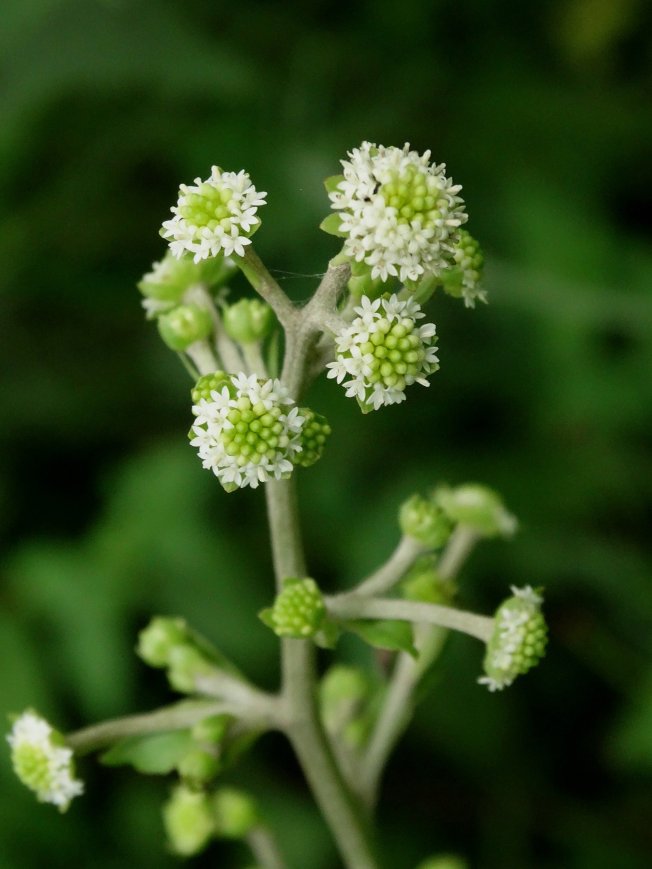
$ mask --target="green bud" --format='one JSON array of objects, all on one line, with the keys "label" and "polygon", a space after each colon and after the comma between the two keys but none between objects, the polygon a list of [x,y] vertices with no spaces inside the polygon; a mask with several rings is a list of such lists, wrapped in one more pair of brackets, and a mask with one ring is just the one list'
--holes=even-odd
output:
[{"label": "green bud", "polygon": [[177,765],[177,770],[182,779],[191,787],[198,788],[214,779],[221,769],[221,762],[219,756],[219,752],[214,749],[212,751],[196,746],[185,754],[179,761]]},{"label": "green bud", "polygon": [[483,537],[501,536],[511,536],[517,528],[517,519],[507,511],[499,495],[487,487],[478,484],[468,483],[453,489],[447,486],[438,487],[433,497],[453,522],[466,525]]},{"label": "green bud", "polygon": [[191,730],[191,734],[194,740],[199,744],[214,745],[221,743],[224,738],[233,719],[230,715],[222,714],[207,717],[193,726]]},{"label": "green bud", "polygon": [[158,319],[158,328],[162,339],[170,349],[180,352],[185,350],[195,342],[206,339],[212,333],[212,322],[210,314],[207,310],[196,305],[180,305],[169,312],[161,314]]},{"label": "green bud", "polygon": [[235,341],[241,344],[253,343],[262,340],[270,334],[275,324],[275,317],[272,308],[264,302],[255,298],[243,298],[232,305],[225,305],[222,314],[225,331]]},{"label": "green bud", "polygon": [[444,580],[439,574],[436,568],[438,558],[433,555],[425,555],[418,559],[409,570],[401,582],[401,590],[404,597],[409,600],[444,605],[450,605],[457,591],[455,584],[452,580]]},{"label": "green bud", "polygon": [[426,498],[415,494],[402,504],[399,513],[399,523],[403,534],[411,537],[423,545],[433,549],[441,548],[448,540],[451,530],[451,521],[439,505],[431,498]]},{"label": "green bud", "polygon": [[143,295],[149,298],[164,302],[178,303],[187,289],[201,280],[201,267],[192,262],[191,258],[176,259],[169,251],[160,262],[154,263],[151,271],[145,275],[139,283],[138,288]]},{"label": "green bud", "polygon": [[231,376],[222,371],[218,371],[201,376],[197,381],[191,392],[191,395],[193,404],[198,404],[200,400],[210,400],[212,391],[219,391],[226,385],[230,390],[231,386]]},{"label": "green bud", "polygon": [[216,834],[221,837],[231,839],[237,839],[244,838],[259,822],[258,812],[254,801],[249,795],[242,791],[231,788],[221,788],[212,796],[212,805]]},{"label": "green bud", "polygon": [[459,240],[453,251],[450,267],[444,270],[440,277],[442,287],[447,294],[455,298],[463,298],[467,307],[474,307],[476,300],[486,302],[486,293],[482,287],[482,278],[484,258],[479,244],[465,229],[459,231]]},{"label": "green bud", "polygon": [[189,634],[188,627],[184,619],[158,616],[152,619],[147,627],[139,633],[137,649],[137,653],[144,662],[151,666],[160,668],[168,666],[170,653],[173,648],[188,642]]},{"label": "green bud", "polygon": [[309,467],[318,461],[322,455],[326,441],[331,432],[331,428],[325,417],[313,411],[309,408],[300,408],[299,412],[305,419],[301,432],[302,451],[294,458],[295,463],[304,467]]},{"label": "green bud", "polygon": [[261,619],[279,636],[285,637],[302,638],[312,637],[318,632],[326,615],[326,611],[322,595],[315,581],[310,578],[289,578],[284,580],[282,591],[277,596],[273,606],[260,614]]},{"label": "green bud", "polygon": [[371,268],[364,263],[352,263],[352,275],[347,285],[351,296],[355,299],[360,300],[364,295],[373,300],[387,291],[387,284],[382,282],[381,278],[371,278]]},{"label": "green bud", "polygon": [[215,823],[209,798],[202,792],[192,790],[184,785],[179,785],[173,791],[169,799],[163,806],[163,822],[172,851],[182,856],[191,856],[199,853],[206,845],[215,832]]},{"label": "green bud", "polygon": [[370,696],[371,686],[365,673],[357,667],[342,665],[334,665],[326,673],[320,683],[319,692],[321,714],[324,726],[331,735],[339,734],[345,727],[360,715],[366,702]]},{"label": "green bud", "polygon": [[183,693],[193,693],[197,690],[196,681],[198,677],[208,675],[214,671],[215,665],[197,648],[191,645],[180,645],[172,648],[169,653],[168,664],[168,680],[172,688]]},{"label": "green bud", "polygon": [[542,596],[527,585],[520,589],[512,587],[513,595],[505,600],[498,608],[495,615],[493,633],[488,643],[484,663],[485,676],[477,680],[482,684],[486,684],[490,691],[500,690],[510,685],[518,675],[524,674],[537,664],[544,655],[547,641],[547,626],[541,610]]}]

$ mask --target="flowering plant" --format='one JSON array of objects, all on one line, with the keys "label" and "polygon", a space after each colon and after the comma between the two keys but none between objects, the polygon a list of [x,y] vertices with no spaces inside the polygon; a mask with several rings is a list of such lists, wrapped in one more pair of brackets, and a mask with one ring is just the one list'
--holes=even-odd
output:
[{"label": "flowering plant", "polygon": [[[443,485],[408,499],[398,511],[399,540],[391,557],[352,589],[330,595],[311,574],[304,560],[296,485],[297,468],[308,468],[322,457],[332,427],[318,411],[301,403],[313,380],[325,371],[367,414],[404,401],[412,384],[426,385],[439,367],[434,326],[423,309],[438,291],[462,299],[468,308],[485,299],[480,248],[462,225],[468,220],[460,189],[426,153],[364,142],[342,161],[343,173],[326,180],[332,211],[321,227],[342,240],[311,300],[300,308],[289,299],[255,252],[251,242],[266,195],[257,191],[246,172],[225,172],[214,166],[207,180],[181,186],[173,218],[162,223],[170,251],[139,282],[147,317],[156,320],[162,340],[177,354],[192,375],[190,444],[227,493],[246,487],[265,489],[276,585],[260,618],[280,638],[281,686],[274,695],[260,690],[206,638],[197,634],[181,617],[155,616],[139,635],[137,652],[146,665],[165,670],[170,686],[184,697],[173,706],[91,726],[63,737],[32,710],[18,716],[8,737],[15,772],[39,799],[65,810],[84,787],[76,777],[72,757],[101,749],[105,764],[129,764],[142,772],[172,773],[178,780],[162,812],[170,848],[183,857],[198,853],[215,837],[244,839],[261,867],[280,869],[286,864],[276,840],[250,794],[221,785],[220,776],[264,730],[277,729],[288,737],[347,868],[372,869],[381,866],[371,822],[385,763],[408,723],[424,677],[436,661],[448,630],[460,631],[486,644],[481,684],[499,692],[536,664],[545,651],[546,633],[540,590],[514,588],[492,617],[467,612],[456,605],[456,577],[478,540],[513,534],[517,523],[496,493],[479,484]],[[383,653],[383,677],[337,661],[318,678],[315,647],[336,651],[339,637],[348,631]],[[228,303],[228,286],[240,271],[259,296]],[[431,857],[422,867],[440,865]]]}]

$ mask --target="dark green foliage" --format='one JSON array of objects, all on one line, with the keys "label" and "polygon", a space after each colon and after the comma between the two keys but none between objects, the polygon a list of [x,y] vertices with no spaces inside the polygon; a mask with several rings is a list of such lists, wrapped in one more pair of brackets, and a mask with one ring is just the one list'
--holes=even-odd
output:
[{"label": "dark green foliage", "polygon": [[[335,385],[319,383],[306,401],[324,412],[334,428],[323,460],[300,474],[311,573],[325,592],[350,585],[389,554],[397,538],[396,509],[413,491],[479,479],[500,493],[521,524],[513,542],[486,541],[460,579],[460,605],[491,613],[511,584],[545,586],[550,642],[543,665],[496,697],[476,685],[483,649],[469,637],[451,637],[433,686],[386,776],[381,811],[382,846],[390,869],[409,869],[436,850],[459,852],[480,869],[646,869],[650,852],[652,586],[647,544],[652,512],[652,256],[645,240],[650,231],[650,8],[642,1],[571,0],[538,4],[377,0],[353,4],[143,0],[137,3],[76,0],[4,0],[0,40],[3,73],[0,154],[0,367],[4,373],[0,440],[0,533],[6,556],[0,596],[1,712],[35,706],[62,730],[171,701],[160,674],[144,666],[133,652],[138,632],[154,613],[182,616],[254,679],[273,689],[276,639],[255,616],[274,594],[260,491],[225,495],[188,446],[190,379],[142,315],[136,283],[166,248],[157,234],[181,183],[207,174],[211,164],[249,171],[256,186],[270,193],[255,244],[293,298],[306,300],[338,241],[317,229],[328,205],[321,181],[335,172],[345,151],[366,139],[431,150],[464,187],[472,233],[485,252],[489,305],[470,310],[439,293],[428,308],[438,328],[441,367],[428,390],[414,390],[405,404],[363,416]],[[88,793],[63,819],[19,787],[0,751],[0,865],[5,869],[178,865],[164,850],[160,807],[168,792],[160,780],[80,762]],[[265,737],[232,781],[254,793],[296,868],[333,869],[338,865],[291,755],[279,737]],[[204,865],[246,866],[239,846],[215,844]],[[352,660],[367,653],[359,640],[342,638]]]}]

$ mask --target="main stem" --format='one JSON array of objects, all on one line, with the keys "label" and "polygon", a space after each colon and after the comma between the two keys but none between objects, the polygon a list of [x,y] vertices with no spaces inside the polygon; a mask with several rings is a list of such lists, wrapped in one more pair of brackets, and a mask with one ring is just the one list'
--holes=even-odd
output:
[{"label": "main stem", "polygon": [[[369,832],[362,808],[346,784],[337,765],[319,718],[316,697],[315,650],[310,640],[282,639],[282,697],[284,709],[284,729],[294,749],[315,798],[332,833],[347,869],[378,869],[378,864],[373,854]],[[284,578],[305,576],[306,570],[299,524],[294,479],[271,481],[266,484],[266,491],[274,566],[278,585]]]}]

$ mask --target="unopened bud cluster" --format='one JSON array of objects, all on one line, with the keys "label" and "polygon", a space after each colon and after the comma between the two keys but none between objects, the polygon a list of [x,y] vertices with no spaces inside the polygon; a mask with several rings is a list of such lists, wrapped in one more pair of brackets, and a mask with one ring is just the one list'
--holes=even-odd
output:
[{"label": "unopened bud cluster", "polygon": [[201,852],[213,838],[241,839],[245,837],[259,822],[258,812],[255,803],[247,793],[231,788],[222,788],[212,794],[180,784],[174,788],[169,799],[163,807],[163,819],[166,832],[172,851],[181,856],[192,856]]},{"label": "unopened bud cluster", "polygon": [[255,298],[242,298],[236,303],[229,305],[224,305],[222,313],[224,327],[227,334],[235,341],[244,345],[261,341],[270,334],[274,326],[275,320],[274,313],[269,305]]},{"label": "unopened bud cluster", "polygon": [[441,281],[444,291],[455,298],[462,298],[467,307],[474,307],[476,301],[487,302],[486,293],[482,286],[482,277],[484,258],[479,243],[465,230],[460,230],[459,240],[453,248],[450,267],[441,274]]},{"label": "unopened bud cluster", "polygon": [[453,488],[446,486],[439,486],[434,494],[435,500],[453,522],[465,525],[481,537],[510,536],[516,531],[517,520],[505,507],[501,498],[496,492],[485,486],[473,483],[469,483]]},{"label": "unopened bud cluster", "polygon": [[196,691],[196,679],[214,672],[216,661],[216,653],[181,618],[157,616],[139,633],[137,653],[142,660],[150,666],[167,670],[168,681],[175,690],[185,693],[192,693]]},{"label": "unopened bud cluster", "polygon": [[279,637],[306,638],[314,636],[322,626],[326,613],[323,597],[315,581],[310,578],[288,578],[284,580],[282,591],[277,596],[272,607],[263,611],[259,616]]},{"label": "unopened bud cluster", "polygon": [[373,685],[367,673],[360,668],[348,665],[334,665],[325,674],[320,684],[319,693],[321,717],[326,730],[332,738],[339,739],[352,748],[358,748],[365,737],[371,725],[369,703],[373,693]]},{"label": "unopened bud cluster", "polygon": [[500,690],[510,685],[518,675],[524,674],[538,663],[545,653],[547,638],[547,626],[541,610],[542,597],[530,587],[519,588],[512,587],[512,596],[503,602],[496,612],[494,620],[494,631],[488,643],[484,664],[485,675],[478,680],[492,691]]},{"label": "unopened bud cluster", "polygon": [[442,577],[437,569],[438,561],[438,556],[432,553],[419,557],[401,580],[400,589],[403,597],[410,600],[441,605],[450,605],[457,591],[456,583],[451,579],[446,579]]},{"label": "unopened bud cluster", "polygon": [[399,523],[403,534],[416,540],[425,547],[432,549],[441,548],[447,541],[450,535],[452,524],[448,516],[432,497],[424,497],[416,493],[402,504],[399,513]]}]

